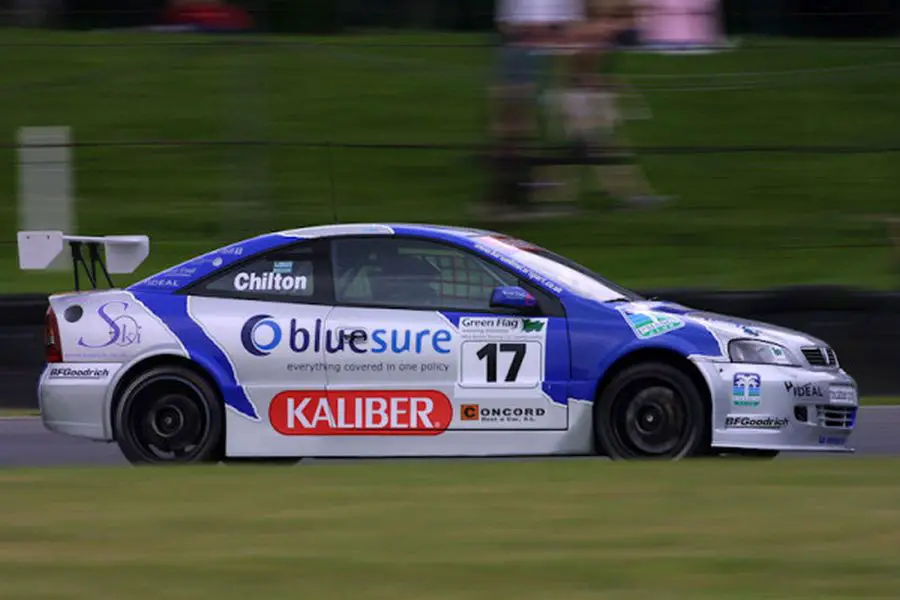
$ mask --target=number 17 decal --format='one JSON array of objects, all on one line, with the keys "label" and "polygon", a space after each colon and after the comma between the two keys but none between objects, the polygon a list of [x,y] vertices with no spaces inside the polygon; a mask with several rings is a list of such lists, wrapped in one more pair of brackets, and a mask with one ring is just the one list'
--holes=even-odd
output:
[{"label": "number 17 decal", "polygon": [[543,344],[537,341],[509,342],[465,341],[462,345],[462,361],[460,375],[460,385],[468,387],[535,387],[541,383],[543,372]]},{"label": "number 17 decal", "polygon": [[497,362],[498,346],[500,352],[510,352],[514,353],[504,380],[506,382],[515,382],[520,371],[522,363],[527,351],[524,343],[487,343],[475,354],[478,358],[486,362],[486,381],[494,384],[497,380]]}]

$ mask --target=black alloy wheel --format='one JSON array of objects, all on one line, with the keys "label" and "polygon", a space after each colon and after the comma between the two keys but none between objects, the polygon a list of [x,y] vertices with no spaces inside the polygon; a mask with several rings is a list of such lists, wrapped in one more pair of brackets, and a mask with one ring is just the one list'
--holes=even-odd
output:
[{"label": "black alloy wheel", "polygon": [[178,366],[159,366],[151,369],[137,376],[122,392],[114,417],[114,428],[117,442],[124,456],[133,464],[183,464],[219,462],[224,436],[224,412],[217,394],[209,382],[189,369]]},{"label": "black alloy wheel", "polygon": [[627,368],[613,378],[597,399],[594,410],[594,426],[596,442],[606,455],[615,460],[634,459],[655,459],[672,460],[704,454],[708,450],[709,430],[708,406],[693,380],[681,369],[666,363],[653,362],[638,364]]}]

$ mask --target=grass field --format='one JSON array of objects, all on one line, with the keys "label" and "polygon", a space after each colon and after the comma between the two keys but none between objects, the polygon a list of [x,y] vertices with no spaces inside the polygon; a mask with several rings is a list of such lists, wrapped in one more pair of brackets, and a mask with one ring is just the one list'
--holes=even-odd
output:
[{"label": "grass field", "polygon": [[729,461],[664,464],[616,464],[574,460],[494,463],[415,462],[317,467],[286,470],[267,468],[49,470],[0,472],[4,518],[0,526],[0,597],[10,600],[93,598],[97,600],[286,598],[433,599],[470,598],[577,599],[753,599],[896,598],[900,593],[900,492],[896,460],[812,459],[769,463]]},{"label": "grass field", "polygon": [[27,409],[10,409],[0,408],[0,418],[5,417],[14,417],[37,416],[40,414],[39,410]]},{"label": "grass field", "polygon": [[[9,142],[0,152],[0,241],[0,292],[69,288],[69,279],[60,274],[19,274],[15,263],[15,130],[24,125],[71,125],[76,141],[92,144],[74,149],[80,233],[150,233],[153,243],[150,262],[134,277],[140,277],[178,260],[260,231],[332,221],[332,193],[340,220],[389,220],[466,223],[468,208],[482,195],[482,177],[467,151],[303,147],[298,141],[326,144],[433,143],[460,144],[484,141],[484,86],[491,68],[489,48],[433,46],[476,42],[483,38],[453,35],[319,38],[268,38],[259,44],[236,44],[219,38],[141,34],[4,32],[4,51],[0,53],[0,133]],[[659,192],[678,196],[678,202],[652,215],[608,213],[602,201],[586,205],[588,216],[574,220],[550,220],[504,229],[544,244],[633,287],[684,286],[747,288],[800,283],[844,283],[880,287],[895,286],[899,274],[881,216],[897,212],[896,190],[900,181],[900,153],[756,153],[648,154],[641,159]],[[738,51],[704,56],[628,55],[621,68],[645,94],[655,118],[630,123],[629,136],[642,146],[898,146],[900,137],[895,101],[900,88],[900,66],[894,49],[867,43],[796,42],[788,49],[749,39]],[[274,140],[274,146],[197,145],[235,139]],[[155,140],[182,142],[168,145],[131,145]]]},{"label": "grass field", "polygon": [[881,406],[900,405],[900,398],[893,396],[883,396],[879,397],[868,397],[861,399],[861,405],[866,406]]}]

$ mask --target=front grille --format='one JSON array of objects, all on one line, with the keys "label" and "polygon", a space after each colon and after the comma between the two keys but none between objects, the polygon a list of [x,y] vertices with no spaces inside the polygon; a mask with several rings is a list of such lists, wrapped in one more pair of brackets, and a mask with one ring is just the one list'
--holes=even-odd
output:
[{"label": "front grille", "polygon": [[854,428],[857,412],[857,407],[850,407],[826,405],[817,405],[817,424],[822,427],[832,428],[849,429]]},{"label": "front grille", "polygon": [[830,367],[834,368],[838,366],[836,355],[834,351],[829,347],[808,347],[801,350],[802,354],[811,367]]}]

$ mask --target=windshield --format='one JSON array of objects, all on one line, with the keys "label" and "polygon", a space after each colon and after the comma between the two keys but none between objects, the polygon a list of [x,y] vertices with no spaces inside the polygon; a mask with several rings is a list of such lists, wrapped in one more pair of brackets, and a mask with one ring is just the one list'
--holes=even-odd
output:
[{"label": "windshield", "polygon": [[497,236],[478,237],[479,242],[490,250],[501,253],[554,283],[584,297],[601,302],[620,300],[638,301],[645,299],[634,292],[613,283],[574,261],[561,256],[548,250],[517,239]]}]

